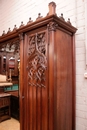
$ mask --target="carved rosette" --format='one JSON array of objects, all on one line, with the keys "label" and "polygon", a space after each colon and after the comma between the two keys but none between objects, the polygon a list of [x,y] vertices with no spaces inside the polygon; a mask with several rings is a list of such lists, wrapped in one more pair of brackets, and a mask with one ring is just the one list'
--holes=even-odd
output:
[{"label": "carved rosette", "polygon": [[46,73],[47,64],[46,53],[46,48],[45,46],[46,44],[45,41],[46,43],[45,38],[45,33],[39,33],[41,34],[37,34],[29,37],[29,48],[28,57],[29,55],[28,60],[27,66],[28,72],[28,82],[29,86],[44,87],[46,87],[45,83]]},{"label": "carved rosette", "polygon": [[54,21],[50,22],[47,26],[49,31],[56,31],[56,30],[58,26],[59,25],[55,22]]}]

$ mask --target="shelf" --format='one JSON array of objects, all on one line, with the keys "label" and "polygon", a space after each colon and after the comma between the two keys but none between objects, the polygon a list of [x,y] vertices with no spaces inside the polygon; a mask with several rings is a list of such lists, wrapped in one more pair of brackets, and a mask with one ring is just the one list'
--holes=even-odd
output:
[{"label": "shelf", "polygon": [[2,93],[4,94],[0,94],[0,122],[6,120],[6,119],[10,119],[11,118],[10,109],[10,94],[8,94]]}]

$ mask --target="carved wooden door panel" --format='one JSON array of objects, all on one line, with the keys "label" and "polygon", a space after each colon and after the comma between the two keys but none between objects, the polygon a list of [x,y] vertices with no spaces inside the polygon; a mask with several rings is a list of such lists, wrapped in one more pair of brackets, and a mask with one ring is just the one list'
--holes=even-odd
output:
[{"label": "carved wooden door panel", "polygon": [[25,129],[28,130],[48,130],[48,61],[47,63],[48,55],[48,45],[47,34],[47,30],[44,29],[43,31],[35,30],[37,31],[32,31],[31,33],[25,34],[24,58],[24,76],[25,74],[24,80],[24,84],[25,92],[24,90],[25,104],[24,103],[25,110],[25,118],[24,116],[25,122]]}]

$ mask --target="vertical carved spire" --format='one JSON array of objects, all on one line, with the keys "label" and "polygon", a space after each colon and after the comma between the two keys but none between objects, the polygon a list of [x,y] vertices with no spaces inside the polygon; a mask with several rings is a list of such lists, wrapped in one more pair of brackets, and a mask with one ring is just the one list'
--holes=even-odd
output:
[{"label": "vertical carved spire", "polygon": [[49,15],[50,15],[54,14],[55,16],[56,12],[56,6],[55,2],[50,2],[48,6],[49,6]]}]

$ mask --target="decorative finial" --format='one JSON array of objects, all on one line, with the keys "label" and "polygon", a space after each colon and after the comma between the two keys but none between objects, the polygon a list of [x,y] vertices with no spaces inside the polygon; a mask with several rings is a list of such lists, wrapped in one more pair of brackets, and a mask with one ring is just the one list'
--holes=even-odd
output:
[{"label": "decorative finial", "polygon": [[11,31],[9,27],[7,34],[8,33],[12,32]]},{"label": "decorative finial", "polygon": [[24,25],[22,20],[20,27],[23,27]]},{"label": "decorative finial", "polygon": [[38,18],[42,17],[41,16],[41,13],[38,13]]},{"label": "decorative finial", "polygon": [[50,2],[48,6],[49,6],[49,15],[54,15],[52,14],[56,15],[56,6],[55,2]]},{"label": "decorative finial", "polygon": [[41,17],[42,19],[41,13],[38,13],[38,16],[36,20],[40,19]]},{"label": "decorative finial", "polygon": [[31,18],[30,16],[28,23],[26,24],[29,24],[34,21],[31,20]]},{"label": "decorative finial", "polygon": [[14,27],[13,31],[15,31],[17,28],[15,24]]},{"label": "decorative finial", "polygon": [[3,32],[2,36],[5,35],[5,30],[3,30]]},{"label": "decorative finial", "polygon": [[62,20],[66,20],[63,18],[63,14],[62,12],[60,17],[58,17]]},{"label": "decorative finial", "polygon": [[69,17],[67,23],[71,25],[70,19]]}]

